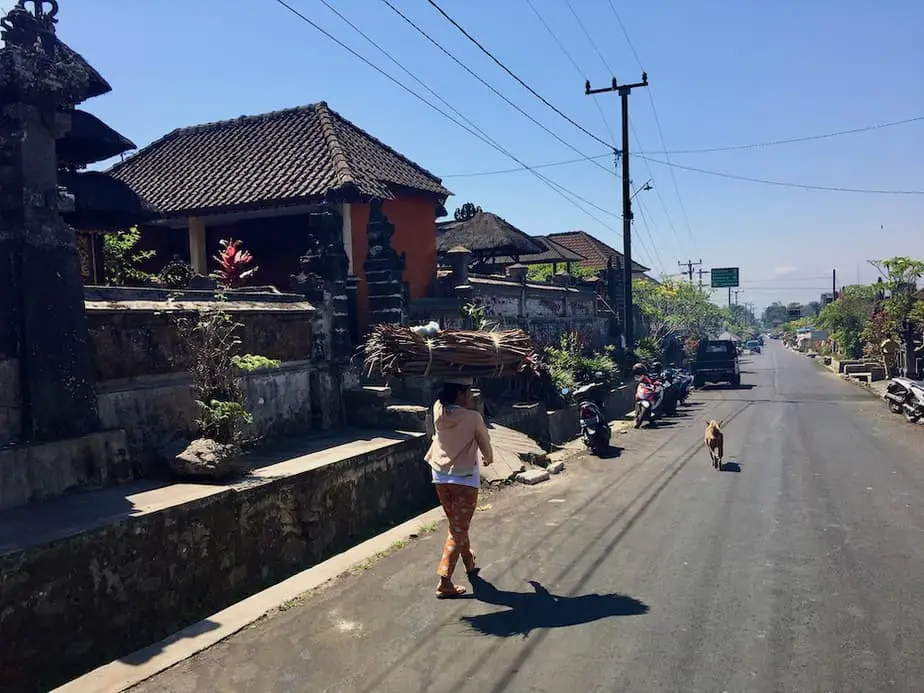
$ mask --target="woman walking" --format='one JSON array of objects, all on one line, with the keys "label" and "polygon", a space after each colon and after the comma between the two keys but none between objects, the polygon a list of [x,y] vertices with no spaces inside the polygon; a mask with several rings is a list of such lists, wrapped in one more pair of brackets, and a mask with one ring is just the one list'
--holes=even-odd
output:
[{"label": "woman walking", "polygon": [[439,583],[436,592],[437,598],[452,598],[466,593],[466,587],[455,585],[452,581],[453,572],[460,557],[469,576],[476,570],[475,556],[471,549],[468,532],[477,503],[480,485],[479,450],[485,467],[494,461],[488,430],[481,415],[470,408],[472,401],[472,379],[448,379],[433,407],[434,437],[425,458],[432,470],[432,477],[440,502],[449,521],[449,529],[438,571]]}]

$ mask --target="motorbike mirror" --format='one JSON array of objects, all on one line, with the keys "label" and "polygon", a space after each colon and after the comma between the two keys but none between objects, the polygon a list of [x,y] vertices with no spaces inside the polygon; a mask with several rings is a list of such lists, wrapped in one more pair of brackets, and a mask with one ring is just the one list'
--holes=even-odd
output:
[{"label": "motorbike mirror", "polygon": [[561,394],[564,395],[568,395],[570,392],[570,388],[566,387],[563,387],[561,390]]}]

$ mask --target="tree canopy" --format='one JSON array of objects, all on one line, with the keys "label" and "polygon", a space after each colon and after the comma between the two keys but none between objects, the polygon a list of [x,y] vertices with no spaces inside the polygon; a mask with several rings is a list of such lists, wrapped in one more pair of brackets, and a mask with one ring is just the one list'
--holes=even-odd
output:
[{"label": "tree canopy", "polygon": [[648,328],[648,336],[662,345],[665,339],[673,333],[681,333],[686,335],[703,336],[719,331],[723,321],[721,309],[709,300],[709,296],[694,285],[684,281],[665,280],[658,284],[642,280],[635,280],[633,284],[634,302],[643,315]]}]

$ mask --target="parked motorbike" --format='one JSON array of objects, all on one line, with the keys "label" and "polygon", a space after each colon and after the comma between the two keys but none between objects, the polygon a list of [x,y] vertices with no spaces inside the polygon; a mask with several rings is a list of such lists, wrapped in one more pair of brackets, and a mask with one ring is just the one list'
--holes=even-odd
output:
[{"label": "parked motorbike", "polygon": [[660,380],[667,386],[664,409],[668,415],[676,414],[677,405],[685,404],[690,394],[693,383],[693,376],[678,368],[670,367],[662,372]]},{"label": "parked motorbike", "polygon": [[662,413],[662,406],[664,399],[664,389],[663,384],[655,380],[639,378],[635,396],[635,428],[639,428],[647,421],[655,421]]},{"label": "parked motorbike", "polygon": [[885,397],[891,412],[898,414],[903,414],[908,423],[916,423],[924,417],[924,381],[914,380],[903,377],[895,377],[888,383]]},{"label": "parked motorbike", "polygon": [[600,381],[602,374],[597,374],[597,381],[576,388],[573,393],[578,402],[581,436],[584,443],[591,452],[596,455],[603,455],[609,448],[611,431],[600,400],[605,389]]}]

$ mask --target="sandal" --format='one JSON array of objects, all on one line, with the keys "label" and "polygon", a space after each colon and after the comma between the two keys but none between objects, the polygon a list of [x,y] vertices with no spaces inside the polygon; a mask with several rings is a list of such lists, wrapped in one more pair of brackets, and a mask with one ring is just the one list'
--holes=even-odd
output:
[{"label": "sandal", "polygon": [[450,599],[462,596],[468,591],[464,586],[457,585],[451,590],[442,590],[440,589],[436,590],[435,595],[437,599]]}]

